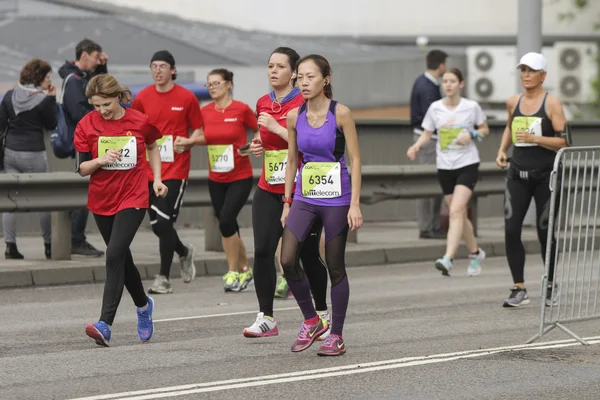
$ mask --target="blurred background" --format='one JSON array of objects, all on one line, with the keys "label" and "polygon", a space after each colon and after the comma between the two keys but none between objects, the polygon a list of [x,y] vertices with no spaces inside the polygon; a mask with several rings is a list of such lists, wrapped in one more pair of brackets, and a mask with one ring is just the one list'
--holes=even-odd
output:
[{"label": "blurred background", "polygon": [[[234,72],[234,97],[254,107],[258,98],[270,90],[266,72],[266,64],[271,51],[278,46],[292,47],[302,55],[318,53],[329,59],[333,69],[332,81],[335,98],[352,109],[357,120],[363,164],[410,164],[404,153],[413,140],[408,121],[410,92],[415,78],[425,71],[425,54],[436,47],[449,53],[448,66],[461,68],[466,76],[464,96],[479,102],[491,123],[492,135],[479,147],[483,162],[494,160],[506,118],[505,101],[510,95],[521,91],[515,67],[519,58],[517,37],[529,35],[527,24],[519,26],[520,0],[420,0],[305,0],[301,2],[277,2],[261,0],[229,0],[220,2],[195,0],[0,0],[0,96],[16,84],[21,67],[34,56],[44,59],[54,65],[53,80],[60,89],[61,82],[56,71],[64,62],[75,58],[75,44],[87,37],[100,44],[109,56],[109,71],[136,92],[152,82],[149,67],[150,58],[156,50],[168,49],[176,59],[179,83],[193,90],[202,104],[211,101],[203,85],[207,72],[214,68],[228,68]],[[600,82],[599,78],[600,0],[541,0],[542,51],[550,63],[545,87],[562,101],[569,120],[581,122],[573,128],[577,144],[597,144],[600,127]],[[395,202],[384,208],[366,207],[366,221],[413,219],[414,208],[409,200]],[[491,196],[480,203],[481,216],[502,216],[502,196]],[[73,160],[57,160],[49,150],[48,155],[52,171],[73,170]],[[205,149],[194,149],[192,169],[207,169]],[[23,215],[19,230],[25,232],[38,230],[36,216]],[[201,220],[193,210],[187,210],[189,218],[181,218],[183,224],[200,226]],[[249,210],[244,210],[241,222],[250,224]],[[539,28],[532,19],[531,34]],[[255,167],[260,167],[259,160],[253,160]]]}]

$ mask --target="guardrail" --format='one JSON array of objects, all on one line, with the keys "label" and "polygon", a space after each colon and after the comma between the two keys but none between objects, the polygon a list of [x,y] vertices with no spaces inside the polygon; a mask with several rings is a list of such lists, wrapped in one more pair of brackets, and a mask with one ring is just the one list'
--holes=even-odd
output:
[{"label": "guardrail", "polygon": [[[52,258],[56,260],[68,260],[71,256],[71,223],[69,212],[86,207],[89,178],[83,178],[72,172],[55,172],[32,174],[0,174],[0,212],[29,212],[52,211]],[[435,166],[428,165],[402,166],[383,166],[370,165],[362,167],[362,182],[361,203],[369,205],[396,199],[410,199],[423,198],[441,195]],[[208,179],[208,171],[191,171],[184,201],[184,207],[206,207],[204,214],[205,240],[205,250],[222,251],[218,224],[212,210],[210,198],[207,187]],[[480,176],[471,205],[475,232],[477,232],[477,197],[504,193],[505,183],[505,172],[497,168],[494,163],[481,163],[480,168]],[[254,169],[255,187],[261,170]],[[355,236],[348,241],[357,241]],[[252,193],[247,202],[252,201]]]}]

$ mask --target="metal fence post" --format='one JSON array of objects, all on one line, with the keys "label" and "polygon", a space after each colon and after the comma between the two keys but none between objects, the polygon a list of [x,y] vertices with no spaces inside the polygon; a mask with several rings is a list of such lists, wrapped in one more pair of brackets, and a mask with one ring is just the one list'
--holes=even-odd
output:
[{"label": "metal fence post", "polygon": [[72,224],[70,214],[68,211],[51,212],[51,248],[52,260],[71,260],[71,244]]},{"label": "metal fence post", "polygon": [[218,219],[216,217],[214,211],[212,207],[205,207],[203,211],[203,223],[205,235],[205,251],[211,251],[222,252],[223,249]]}]

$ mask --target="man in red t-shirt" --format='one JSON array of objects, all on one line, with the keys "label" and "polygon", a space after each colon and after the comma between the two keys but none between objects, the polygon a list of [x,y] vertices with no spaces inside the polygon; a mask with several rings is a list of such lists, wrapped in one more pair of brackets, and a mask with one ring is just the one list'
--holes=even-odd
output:
[{"label": "man in red t-shirt", "polygon": [[[148,210],[153,231],[159,238],[161,261],[160,271],[149,291],[150,293],[165,294],[173,292],[169,278],[172,261],[175,252],[179,255],[182,279],[188,284],[195,276],[196,271],[194,263],[195,249],[191,244],[183,245],[174,227],[186,187],[190,169],[190,151],[179,154],[174,151],[174,144],[177,137],[189,137],[191,131],[197,135],[202,133],[203,121],[198,100],[192,92],[174,83],[176,76],[175,60],[170,52],[163,50],[155,53],[152,58],[150,67],[155,84],[142,90],[133,101],[132,108],[147,114],[151,123],[160,130],[162,137],[157,143],[159,144],[162,164],[162,181],[168,188],[168,194],[164,199],[150,194],[150,206]],[[148,162],[147,173],[151,187],[153,178]]]}]

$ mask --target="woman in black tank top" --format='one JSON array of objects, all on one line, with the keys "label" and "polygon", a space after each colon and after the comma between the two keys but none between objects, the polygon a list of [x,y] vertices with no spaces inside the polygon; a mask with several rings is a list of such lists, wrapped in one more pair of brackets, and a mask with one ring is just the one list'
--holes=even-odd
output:
[{"label": "woman in black tank top", "polygon": [[[548,222],[551,193],[549,187],[550,174],[557,151],[569,145],[565,132],[566,119],[560,100],[546,92],[542,85],[546,77],[547,62],[541,53],[528,53],[522,57],[517,67],[520,71],[521,84],[526,92],[515,95],[507,100],[508,123],[504,131],[496,162],[501,169],[508,166],[507,150],[514,145],[513,155],[508,169],[505,196],[505,239],[506,253],[514,284],[510,296],[504,303],[504,307],[516,307],[530,303],[524,281],[525,252],[521,237],[523,221],[533,198],[536,205],[536,222],[538,237],[542,250],[542,260],[545,257],[548,233]],[[553,302],[552,292],[558,293],[552,284],[554,269],[553,260],[550,260],[546,306]],[[555,243],[553,239],[551,254],[554,254]]]}]

